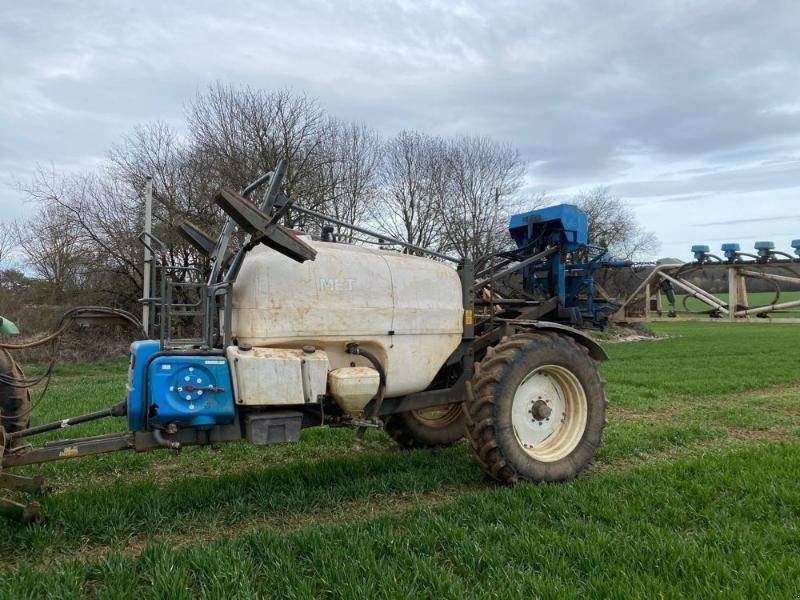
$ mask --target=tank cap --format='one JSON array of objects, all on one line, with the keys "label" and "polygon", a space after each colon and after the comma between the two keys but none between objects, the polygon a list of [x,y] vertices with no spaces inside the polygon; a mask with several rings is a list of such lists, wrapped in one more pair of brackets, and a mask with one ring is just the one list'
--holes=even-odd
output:
[{"label": "tank cap", "polygon": [[312,345],[306,345],[302,347],[303,352],[306,354],[312,354],[316,352],[316,348]]},{"label": "tank cap", "polygon": [[237,345],[238,349],[242,351],[251,351],[252,349],[252,345],[247,343],[242,342]]}]

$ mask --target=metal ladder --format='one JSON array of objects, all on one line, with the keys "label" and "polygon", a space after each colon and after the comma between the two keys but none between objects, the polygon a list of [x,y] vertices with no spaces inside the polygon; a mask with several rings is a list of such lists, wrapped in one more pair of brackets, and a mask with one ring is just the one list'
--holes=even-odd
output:
[{"label": "metal ladder", "polygon": [[[150,251],[154,261],[154,266],[151,270],[151,290],[160,290],[159,296],[141,298],[139,302],[149,304],[151,308],[148,336],[153,339],[157,331],[163,349],[197,346],[203,345],[206,339],[202,336],[205,327],[204,322],[207,313],[205,288],[206,284],[201,270],[194,266],[177,266],[169,264],[165,259],[167,248],[166,244],[151,233],[141,233],[138,240]],[[198,334],[194,336],[183,336],[178,334],[187,329]]]}]

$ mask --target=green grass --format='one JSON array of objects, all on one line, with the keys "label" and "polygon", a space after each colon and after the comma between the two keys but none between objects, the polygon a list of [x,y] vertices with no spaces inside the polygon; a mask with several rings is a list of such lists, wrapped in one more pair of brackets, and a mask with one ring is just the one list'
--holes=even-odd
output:
[{"label": "green grass", "polygon": [[[799,325],[668,323],[655,326],[663,339],[608,345],[610,361],[602,367],[611,403],[604,444],[593,467],[572,484],[499,487],[487,481],[463,444],[447,449],[400,452],[384,434],[370,431],[364,451],[353,452],[351,430],[325,428],[305,431],[299,444],[259,448],[240,442],[216,448],[188,448],[180,452],[119,453],[19,470],[26,473],[45,472],[55,489],[40,500],[48,520],[27,528],[0,520],[0,597],[78,596],[125,597],[367,597],[692,596],[751,596],[796,597],[800,592],[800,485],[800,362],[796,360]],[[36,417],[40,422],[109,405],[120,400],[125,377],[124,360],[107,364],[61,367]],[[80,425],[73,434],[95,434],[122,428],[120,420]]]}]

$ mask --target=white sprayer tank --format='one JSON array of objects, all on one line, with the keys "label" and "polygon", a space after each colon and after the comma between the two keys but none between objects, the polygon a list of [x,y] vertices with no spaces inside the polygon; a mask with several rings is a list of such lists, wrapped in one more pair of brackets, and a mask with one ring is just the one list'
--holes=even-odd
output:
[{"label": "white sprayer tank", "polygon": [[232,332],[240,343],[248,343],[255,347],[301,347],[309,344],[327,353],[331,368],[371,365],[365,358],[345,354],[346,344],[355,342],[379,358],[387,374],[387,398],[425,390],[461,340],[463,315],[461,283],[456,271],[447,265],[425,258],[346,244],[319,242],[303,235],[302,239],[317,250],[317,259],[300,264],[264,246],[255,247],[245,259],[233,290]]}]

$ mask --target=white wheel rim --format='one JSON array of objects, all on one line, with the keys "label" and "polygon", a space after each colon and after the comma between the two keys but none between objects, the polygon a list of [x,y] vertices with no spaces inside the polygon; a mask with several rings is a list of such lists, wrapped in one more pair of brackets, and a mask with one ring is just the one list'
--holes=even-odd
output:
[{"label": "white wheel rim", "polygon": [[565,368],[554,365],[544,365],[528,374],[516,390],[512,406],[512,425],[517,441],[525,452],[534,459],[544,462],[554,462],[568,455],[578,446],[586,427],[588,409],[585,391],[575,375]]}]

